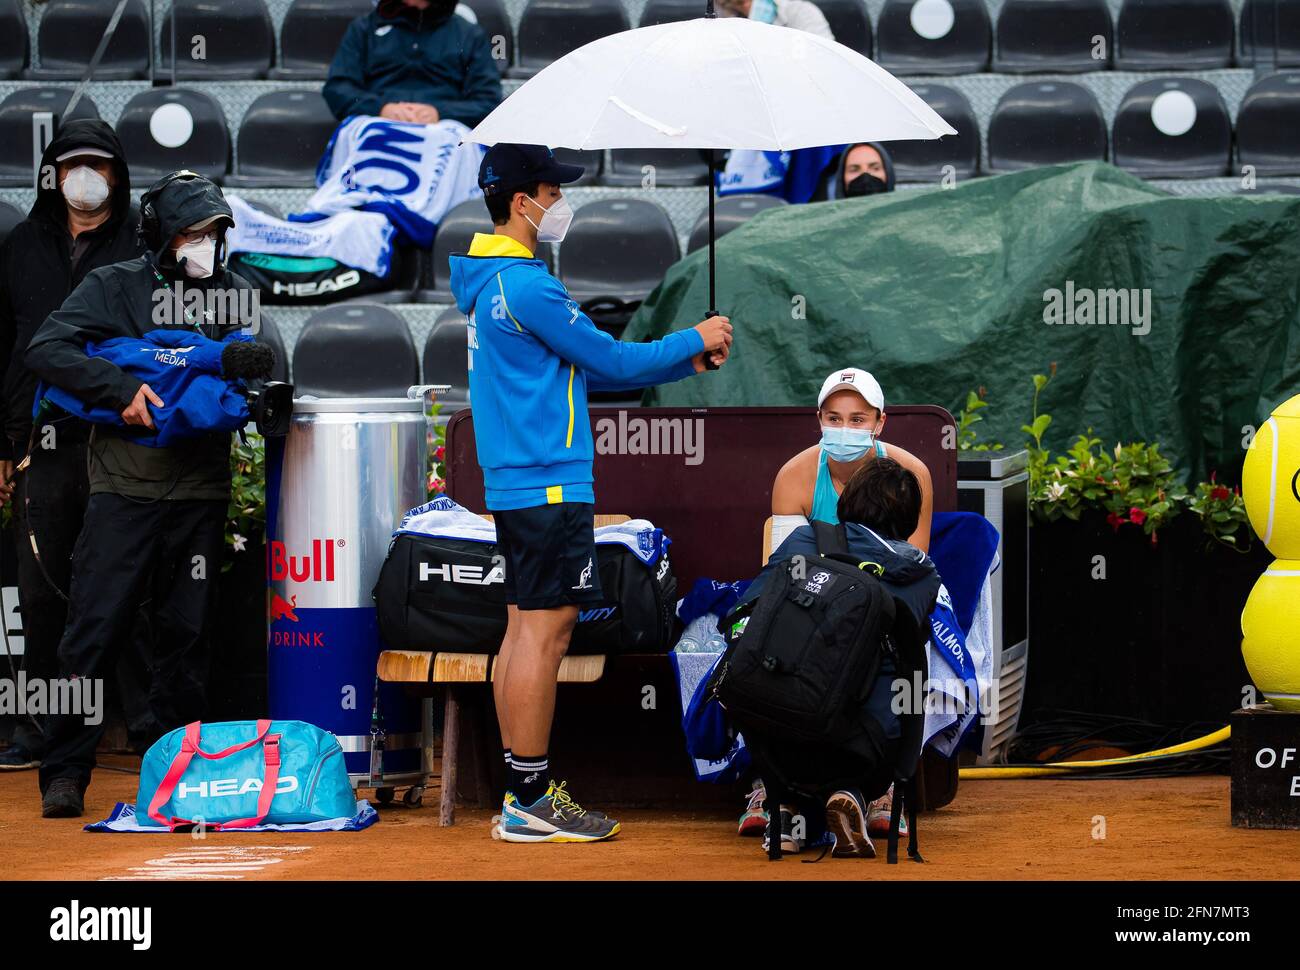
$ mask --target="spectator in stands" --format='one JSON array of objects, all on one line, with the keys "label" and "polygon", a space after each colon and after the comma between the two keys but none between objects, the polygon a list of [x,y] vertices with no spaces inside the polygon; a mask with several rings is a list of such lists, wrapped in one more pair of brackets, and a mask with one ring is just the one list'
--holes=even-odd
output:
[{"label": "spectator in stands", "polygon": [[322,95],[339,121],[353,115],[379,116],[399,121],[431,125],[447,118],[474,127],[502,100],[500,77],[489,40],[481,28],[454,14],[456,0],[380,0],[375,11],[356,20],[349,26],[332,63]]},{"label": "spectator in stands", "polygon": [[797,454],[780,469],[773,484],[772,515],[772,548],[776,548],[794,529],[812,519],[838,523],[836,505],[844,487],[856,472],[877,458],[892,457],[916,475],[921,487],[922,502],[917,527],[904,538],[919,549],[928,552],[933,504],[933,490],[929,471],[921,460],[897,445],[886,446],[879,438],[886,421],[883,390],[868,371],[849,367],[827,376],[818,397],[818,416],[822,434],[820,443]]},{"label": "spectator in stands", "polygon": [[[922,481],[901,461],[879,455],[858,467],[829,511],[845,524],[849,552],[856,557],[881,565],[880,583],[895,599],[898,608],[910,610],[922,637],[929,637],[929,616],[939,598],[940,580],[934,565],[925,552],[902,538],[916,533],[923,510]],[[861,780],[865,790],[853,788],[835,791],[823,806],[807,804],[781,805],[782,850],[797,853],[807,844],[815,844],[823,813],[827,829],[835,836],[834,855],[871,858],[876,854],[870,836],[888,835],[894,790],[883,770],[877,778]],[[865,711],[879,727],[886,754],[881,768],[891,766],[902,727],[892,705],[892,665],[886,660],[865,704]],[[763,570],[746,591],[739,606],[756,599],[773,570],[797,555],[815,559],[818,549],[814,528],[806,524],[797,527],[775,550]],[[761,781],[757,781],[739,834],[760,834],[767,821],[762,806],[766,794]],[[801,838],[792,824],[798,815],[808,821],[806,835]],[[900,820],[900,834],[909,834],[905,817]],[[744,826],[746,816],[763,822]]]},{"label": "spectator in stands", "polygon": [[833,199],[854,197],[895,191],[895,177],[891,155],[881,143],[856,143],[846,147],[839,159],[834,178],[828,181],[826,197]]},{"label": "spectator in stands", "polygon": [[816,5],[808,0],[718,0],[716,8],[727,14],[809,32],[829,40],[835,39],[824,15]]},{"label": "spectator in stands", "polygon": [[[74,120],[65,124],[43,154],[36,200],[27,218],[16,226],[0,249],[0,372],[3,376],[3,430],[0,434],[0,504],[12,499],[14,506],[18,590],[25,637],[24,669],[29,678],[47,680],[57,677],[57,651],[66,620],[71,557],[85,512],[88,493],[86,462],[90,429],[86,423],[61,411],[46,415],[33,434],[32,409],[38,378],[23,362],[23,354],[38,328],[92,270],[139,255],[138,218],[131,208],[129,174],[119,141],[110,125],[100,120]],[[45,753],[43,725],[32,718],[19,718],[10,747],[0,752],[0,770],[35,768]],[[19,473],[14,470],[24,456],[30,457]]]},{"label": "spectator in stands", "polygon": [[[91,406],[118,411],[125,426],[96,424],[89,442],[89,498],[82,531],[73,555],[68,622],[58,649],[59,677],[97,680],[110,670],[142,601],[152,594],[155,639],[151,704],[160,723],[170,728],[203,718],[210,663],[208,627],[217,588],[231,480],[229,433],[206,433],[169,447],[150,447],[135,440],[141,430],[154,427],[150,407],[164,405],[149,385],[105,358],[88,356],[85,345],[118,337],[140,337],[160,327],[185,327],[216,340],[257,323],[246,317],[249,284],[225,268],[222,257],[232,213],[217,185],[191,172],[177,172],[159,181],[140,199],[145,255],[94,270],[39,327],[26,352],[25,363],[37,376]],[[40,773],[44,817],[79,817],[105,723],[62,711],[49,717],[46,750]]]}]

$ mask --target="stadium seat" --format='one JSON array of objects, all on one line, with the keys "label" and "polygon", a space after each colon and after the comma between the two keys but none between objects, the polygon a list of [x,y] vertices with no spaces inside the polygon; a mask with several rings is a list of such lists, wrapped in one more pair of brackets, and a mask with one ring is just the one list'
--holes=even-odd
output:
[{"label": "stadium seat", "polygon": [[[446,214],[438,227],[433,246],[424,263],[417,300],[426,303],[450,303],[454,299],[449,289],[449,258],[453,254],[466,252],[475,233],[492,234],[493,226],[482,199],[475,198],[457,205]],[[542,243],[536,255],[544,261],[549,269],[553,268],[554,259],[551,244]]]},{"label": "stadium seat", "polygon": [[445,417],[469,405],[467,319],[456,307],[450,307],[439,315],[425,342],[422,357],[422,382],[426,384],[444,384],[452,386],[449,391],[438,395],[437,400],[441,405],[440,416]]},{"label": "stadium seat", "polygon": [[293,352],[292,368],[297,396],[336,397],[405,397],[407,388],[419,383],[419,357],[406,321],[391,309],[374,304],[352,303],[326,307],[312,314],[304,325]]},{"label": "stadium seat", "polygon": [[873,34],[870,20],[865,4],[860,0],[814,0],[827,20],[836,41],[868,57],[873,56]]},{"label": "stadium seat", "polygon": [[72,87],[19,87],[0,102],[0,185],[29,187],[34,185],[32,115],[38,112],[52,112],[58,123],[74,119],[99,117],[97,107],[89,97],[82,95],[70,117],[63,116],[72,92]]},{"label": "stadium seat", "polygon": [[704,6],[697,0],[647,0],[638,24],[639,28],[695,19],[704,15]]},{"label": "stadium seat", "polygon": [[278,207],[271,203],[261,199],[254,199],[241,195],[241,198],[252,208],[261,212],[279,219],[283,219],[283,213]]},{"label": "stadium seat", "polygon": [[510,76],[521,78],[531,77],[554,60],[600,37],[631,29],[623,4],[618,0],[529,0],[520,19],[518,33],[518,66],[510,68]]},{"label": "stadium seat", "polygon": [[989,123],[988,144],[990,170],[994,172],[1014,171],[1039,166],[1094,159],[1105,160],[1107,152],[1107,131],[1100,107],[1094,95],[1082,86],[1068,82],[1032,82],[1018,85],[1006,91],[1000,99]]},{"label": "stadium seat", "polygon": [[877,62],[892,73],[904,75],[949,75],[975,73],[987,70],[990,60],[991,34],[988,13],[983,0],[887,0],[880,14],[877,31]]},{"label": "stadium seat", "polygon": [[1145,178],[1209,178],[1227,175],[1231,159],[1232,125],[1224,99],[1213,85],[1197,79],[1171,78],[1141,82],[1127,92],[1117,112],[1112,129],[1113,160],[1117,166]]},{"label": "stadium seat", "polygon": [[1203,70],[1229,67],[1232,61],[1234,30],[1233,15],[1228,0],[1124,0],[1118,18],[1116,34],[1115,67],[1120,70],[1150,71],[1165,70]]},{"label": "stadium seat", "polygon": [[477,22],[489,39],[500,74],[504,76],[513,64],[514,56],[514,38],[509,17],[501,0],[459,0],[472,11]]},{"label": "stadium seat", "polygon": [[7,202],[0,201],[0,244],[2,244],[14,227],[26,217],[19,209]]},{"label": "stadium seat", "polygon": [[19,76],[27,64],[29,42],[27,26],[20,5],[20,0],[0,0],[0,81]]},{"label": "stadium seat", "polygon": [[316,169],[323,151],[338,124],[318,90],[277,90],[261,95],[248,107],[238,132],[236,160],[237,172],[226,181],[233,186],[314,186]]},{"label": "stadium seat", "polygon": [[[967,97],[953,87],[935,85],[912,85],[912,90],[957,131],[957,135],[934,139],[890,142],[887,146],[894,164],[896,181],[914,183],[937,183],[947,175],[960,180],[976,177],[980,166],[980,128]],[[950,165],[951,173],[944,171]]]},{"label": "stadium seat", "polygon": [[708,165],[702,153],[695,149],[671,149],[614,149],[611,154],[609,167],[602,177],[603,184],[617,186],[674,187],[708,185]]},{"label": "stadium seat", "polygon": [[417,298],[420,302],[445,303],[454,301],[449,286],[449,259],[452,254],[466,252],[475,233],[492,233],[493,225],[482,199],[470,199],[454,207],[446,214],[438,225],[432,248],[423,268],[421,283]]},{"label": "stadium seat", "polygon": [[1255,49],[1257,45],[1261,52],[1261,64],[1283,68],[1300,66],[1300,0],[1246,0],[1241,12],[1239,31],[1241,42],[1240,65],[1255,66]]},{"label": "stadium seat", "polygon": [[603,175],[604,163],[604,150],[580,150],[564,148],[555,148],[555,155],[562,163],[582,165],[584,169],[583,175],[570,185],[589,185],[600,181]]},{"label": "stadium seat", "polygon": [[221,0],[220,4],[206,0],[175,0],[163,19],[160,36],[162,57],[160,75],[169,76],[172,66],[171,38],[173,14],[178,49],[175,68],[177,80],[197,80],[259,79],[267,77],[274,57],[275,41],[271,18],[263,0]]},{"label": "stadium seat", "polygon": [[[40,66],[28,71],[26,76],[37,79],[78,79],[83,76],[117,5],[117,0],[51,0],[43,11],[37,33],[37,57]],[[143,0],[129,0],[112,38],[95,71],[95,80],[131,80],[147,77],[149,66],[150,36],[148,14]]]},{"label": "stadium seat", "polygon": [[1238,164],[1254,166],[1255,175],[1300,175],[1300,72],[1281,72],[1264,78],[1252,85],[1242,102],[1238,112],[1236,130],[1237,138]]},{"label": "stadium seat", "polygon": [[291,373],[289,356],[279,329],[272,316],[263,309],[259,312],[259,329],[257,333],[257,339],[272,348],[276,355],[276,363],[271,375],[270,379],[274,381],[289,382]]},{"label": "stadium seat", "polygon": [[1009,73],[1078,73],[1107,69],[1110,61],[1113,31],[1110,13],[1105,0],[1006,0],[999,13],[996,28],[996,51],[993,63],[994,70]]},{"label": "stadium seat", "polygon": [[681,255],[676,232],[666,212],[655,203],[644,199],[617,198],[594,201],[579,208],[560,251],[560,279],[579,303],[603,296],[631,304],[644,299],[661,281],[666,271]]},{"label": "stadium seat", "polygon": [[375,8],[371,0],[293,0],[286,14],[280,30],[280,64],[269,72],[269,77],[279,80],[311,80],[324,79],[348,25],[358,17],[368,14]]},{"label": "stadium seat", "polygon": [[[718,198],[715,208],[715,240],[737,228],[758,213],[767,209],[787,205],[786,201],[778,196],[755,194],[738,194]],[[706,209],[696,221],[689,238],[687,250],[688,254],[708,245],[708,213]]]},{"label": "stadium seat", "polygon": [[196,90],[180,88],[158,88],[138,93],[127,103],[116,126],[130,169],[133,183],[146,185],[167,173],[180,169],[189,169],[215,181],[223,181],[229,166],[231,147],[225,116],[219,104],[208,95]]}]

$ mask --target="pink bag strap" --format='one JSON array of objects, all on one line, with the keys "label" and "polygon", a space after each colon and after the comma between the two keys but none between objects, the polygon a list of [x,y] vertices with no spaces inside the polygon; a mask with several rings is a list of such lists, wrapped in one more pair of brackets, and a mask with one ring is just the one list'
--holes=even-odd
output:
[{"label": "pink bag strap", "polygon": [[202,722],[198,721],[188,724],[178,752],[149,804],[148,817],[174,831],[177,827],[197,824],[191,820],[176,817],[164,818],[159,809],[170,800],[176,788],[195,755],[211,760],[218,760],[262,742],[264,759],[263,785],[259,795],[257,816],[212,824],[207,827],[218,831],[231,828],[246,828],[259,824],[269,813],[278,782],[280,766],[279,735],[268,734],[271,723],[270,719],[258,719],[256,736],[245,743],[233,745],[216,754],[202,751],[200,745]]}]

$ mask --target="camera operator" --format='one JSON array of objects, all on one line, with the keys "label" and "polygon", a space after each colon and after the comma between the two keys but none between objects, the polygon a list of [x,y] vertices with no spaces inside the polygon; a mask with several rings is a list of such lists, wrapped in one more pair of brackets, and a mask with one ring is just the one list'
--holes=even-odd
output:
[{"label": "camera operator", "polygon": [[[90,498],[73,557],[68,624],[57,651],[61,678],[101,678],[110,671],[141,601],[151,593],[155,620],[155,666],[150,703],[160,723],[168,729],[203,717],[209,661],[206,630],[219,578],[225,517],[231,486],[229,433],[204,433],[171,447],[150,447],[139,441],[155,428],[150,409],[164,403],[149,385],[108,360],[87,354],[86,344],[116,337],[139,337],[157,328],[188,329],[215,340],[256,324],[241,309],[257,303],[238,297],[250,284],[224,268],[225,235],[234,219],[219,187],[194,173],[181,171],[159,180],[141,199],[141,231],[147,254],[93,271],[35,334],[24,359],[37,376],[90,406],[119,412],[126,427],[96,424],[89,445]],[[47,751],[39,773],[44,817],[79,817],[104,726],[66,712],[49,717]]]}]

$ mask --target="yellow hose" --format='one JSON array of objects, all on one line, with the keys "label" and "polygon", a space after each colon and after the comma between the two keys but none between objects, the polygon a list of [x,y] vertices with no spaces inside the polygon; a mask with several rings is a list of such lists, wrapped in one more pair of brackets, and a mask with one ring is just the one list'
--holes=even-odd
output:
[{"label": "yellow hose", "polygon": [[1226,726],[1210,734],[1186,742],[1144,753],[1109,759],[1082,761],[1051,762],[1040,765],[1020,765],[985,767],[967,767],[959,769],[959,777],[963,779],[1020,778],[1068,775],[1080,769],[1126,765],[1167,757],[1213,746],[1227,740],[1230,736],[1230,728]]}]

